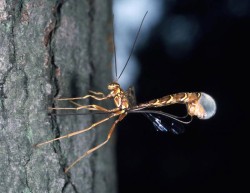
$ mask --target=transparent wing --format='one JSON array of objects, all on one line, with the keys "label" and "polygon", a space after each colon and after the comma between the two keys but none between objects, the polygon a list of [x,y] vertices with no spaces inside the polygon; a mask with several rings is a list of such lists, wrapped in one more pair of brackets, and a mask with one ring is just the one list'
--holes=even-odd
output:
[{"label": "transparent wing", "polygon": [[170,132],[174,134],[180,134],[184,132],[185,130],[184,126],[176,121],[165,116],[158,114],[147,113],[143,113],[152,123],[156,130],[164,132]]}]

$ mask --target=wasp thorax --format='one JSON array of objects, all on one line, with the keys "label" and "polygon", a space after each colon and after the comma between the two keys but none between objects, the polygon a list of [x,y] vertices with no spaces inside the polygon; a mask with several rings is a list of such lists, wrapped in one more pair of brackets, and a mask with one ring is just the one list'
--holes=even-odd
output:
[{"label": "wasp thorax", "polygon": [[112,84],[111,82],[108,86],[108,89],[111,90],[113,90],[117,88],[120,88],[120,85],[118,83],[114,82]]}]

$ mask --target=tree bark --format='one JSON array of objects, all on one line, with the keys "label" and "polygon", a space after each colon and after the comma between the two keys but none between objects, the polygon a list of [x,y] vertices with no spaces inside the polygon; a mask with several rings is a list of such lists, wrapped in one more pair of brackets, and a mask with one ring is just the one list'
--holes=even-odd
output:
[{"label": "tree bark", "polygon": [[[112,121],[83,134],[51,143],[34,149],[34,145],[87,127],[100,118],[90,114],[85,116],[48,116],[48,107],[55,106],[70,106],[66,101],[54,102],[53,97],[73,97],[87,95],[89,90],[106,91],[106,86],[111,80],[112,42],[108,41],[112,38],[112,17],[111,0],[25,0],[21,1],[13,0],[0,0],[0,171],[0,192],[62,192],[109,193],[116,192],[116,179],[114,161],[114,138],[102,148],[82,160],[67,173],[64,172],[64,168],[69,165],[86,151],[105,140]],[[95,102],[90,100],[83,100],[83,105]]]}]

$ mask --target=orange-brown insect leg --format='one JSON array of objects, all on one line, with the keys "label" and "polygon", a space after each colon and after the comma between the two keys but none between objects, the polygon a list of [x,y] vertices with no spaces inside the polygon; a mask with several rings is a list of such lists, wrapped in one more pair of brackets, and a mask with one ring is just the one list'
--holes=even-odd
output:
[{"label": "orange-brown insect leg", "polygon": [[101,100],[99,101],[108,99],[110,98],[109,94],[108,96],[105,96],[103,93],[103,97],[98,97],[94,95],[86,95],[82,97],[68,98],[54,98],[54,100],[62,101],[63,100],[82,100],[88,98],[92,98],[96,100]]},{"label": "orange-brown insect leg", "polygon": [[68,134],[54,139],[41,143],[35,145],[35,147],[38,147],[52,142],[58,140],[65,138],[68,138],[78,134],[83,133],[92,129],[98,125],[108,120],[113,117],[120,115],[118,114],[112,114],[112,115],[93,124],[89,127],[85,129],[79,131],[73,132]]},{"label": "orange-brown insect leg", "polygon": [[89,90],[89,92],[95,95],[100,95],[104,98],[105,97],[104,93],[100,92],[96,92],[96,91]]},{"label": "orange-brown insect leg", "polygon": [[81,156],[69,166],[65,169],[65,173],[67,173],[69,170],[70,169],[82,159],[88,155],[95,151],[107,143],[111,137],[114,131],[115,127],[118,123],[119,122],[127,115],[125,114],[121,114],[119,118],[113,123],[112,127],[111,127],[106,140],[100,144],[84,153],[82,156]]},{"label": "orange-brown insect leg", "polygon": [[98,105],[93,104],[91,105],[81,105],[77,103],[73,103],[79,107],[66,108],[54,107],[49,107],[49,110],[76,110],[76,111],[81,109],[96,110],[104,112],[115,112],[119,110],[119,108],[115,108],[110,110],[111,109],[107,109]]}]

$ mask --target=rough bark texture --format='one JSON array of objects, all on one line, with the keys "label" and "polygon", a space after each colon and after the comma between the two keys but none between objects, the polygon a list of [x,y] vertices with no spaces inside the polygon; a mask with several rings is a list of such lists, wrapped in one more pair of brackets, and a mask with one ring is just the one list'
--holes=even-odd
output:
[{"label": "rough bark texture", "polygon": [[[106,91],[106,84],[111,81],[111,61],[112,53],[109,42],[112,32],[111,0],[25,0],[21,1],[13,0],[0,0],[0,192],[62,192],[109,193],[116,192],[115,183],[115,174],[113,144],[114,138],[104,147],[81,161],[66,174],[63,169],[80,156],[87,150],[103,141],[107,135],[109,124],[104,124],[92,131],[46,145],[36,149],[32,145],[81,129],[90,125],[99,118],[92,115],[83,116],[51,117],[47,115],[49,106],[68,106],[70,103],[53,101],[53,97],[65,97],[82,96],[88,93],[88,90]],[[88,104],[94,101],[87,100],[83,103]]]}]

